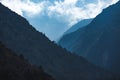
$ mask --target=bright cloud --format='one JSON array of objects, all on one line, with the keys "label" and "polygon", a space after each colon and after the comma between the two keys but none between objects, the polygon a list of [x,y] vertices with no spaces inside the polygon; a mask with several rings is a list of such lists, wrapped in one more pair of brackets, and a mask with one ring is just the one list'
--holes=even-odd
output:
[{"label": "bright cloud", "polygon": [[44,1],[40,3],[35,3],[29,0],[1,0],[1,3],[5,5],[10,8],[10,9],[14,11],[20,15],[23,16],[23,13],[25,13],[29,16],[31,16],[41,13],[44,7],[44,5],[45,1]]},{"label": "bright cloud", "polygon": [[[55,5],[49,6],[48,9],[48,13],[49,15],[57,17],[59,19],[64,18],[62,19],[70,24],[68,25],[72,25],[77,22],[83,19],[93,18],[97,16],[95,15],[98,15],[102,10],[103,9],[107,7],[112,4],[116,3],[118,0],[111,0],[107,1],[105,0],[97,0],[97,3],[91,3],[85,4],[85,0],[65,0],[64,2],[55,2]],[[79,1],[81,1],[79,2],[83,4],[83,6],[81,7],[75,5],[80,5],[76,3]]]}]

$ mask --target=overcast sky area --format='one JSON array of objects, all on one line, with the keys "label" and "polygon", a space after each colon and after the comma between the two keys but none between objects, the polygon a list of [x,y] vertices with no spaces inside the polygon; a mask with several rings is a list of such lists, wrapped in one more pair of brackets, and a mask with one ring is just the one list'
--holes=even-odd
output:
[{"label": "overcast sky area", "polygon": [[93,18],[97,16],[103,9],[113,4],[114,4],[120,0],[0,0],[1,3],[8,7],[12,10],[19,14],[20,15],[26,18],[35,28],[41,32],[45,33],[47,37],[48,37],[52,40],[55,40],[59,38],[63,33],[66,30],[73,25],[81,20],[86,19]]}]

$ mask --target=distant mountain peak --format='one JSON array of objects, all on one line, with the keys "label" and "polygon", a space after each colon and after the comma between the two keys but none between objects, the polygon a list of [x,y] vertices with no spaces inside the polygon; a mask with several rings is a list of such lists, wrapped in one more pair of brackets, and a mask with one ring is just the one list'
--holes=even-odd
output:
[{"label": "distant mountain peak", "polygon": [[74,25],[63,34],[65,35],[71,33],[78,30],[80,28],[84,27],[90,23],[93,19],[85,19],[79,22]]}]

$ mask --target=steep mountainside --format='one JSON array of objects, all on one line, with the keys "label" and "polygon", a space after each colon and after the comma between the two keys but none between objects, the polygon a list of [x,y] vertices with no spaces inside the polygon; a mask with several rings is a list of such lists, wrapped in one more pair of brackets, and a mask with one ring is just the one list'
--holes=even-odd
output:
[{"label": "steep mountainside", "polygon": [[78,30],[78,29],[83,27],[87,25],[92,22],[93,19],[87,19],[83,20],[74,25],[63,34],[65,35],[71,33]]},{"label": "steep mountainside", "polygon": [[118,3],[106,9],[99,15],[87,26],[76,31],[76,32],[69,34],[65,36],[60,40],[59,44],[68,50],[72,52],[74,52],[84,57],[88,60],[96,65],[103,67],[120,75],[120,56],[120,16],[120,0]]},{"label": "steep mountainside", "polygon": [[0,42],[0,80],[54,80],[52,77],[47,74],[43,72],[42,68],[39,68],[39,69],[35,67],[30,65],[23,57],[22,55],[20,56],[18,56],[13,52],[9,49],[7,48]]},{"label": "steep mountainside", "polygon": [[11,11],[7,8],[0,4],[0,41],[2,41],[5,46],[6,46],[15,52],[19,54],[23,54],[25,58],[29,60],[29,62],[38,66],[43,66],[44,70],[51,75],[57,80],[113,80],[113,77],[110,72],[109,74],[108,72],[93,65],[89,63],[83,58],[76,55],[72,54],[58,46],[53,42],[52,42],[41,33],[37,31],[23,18],[15,13]]}]

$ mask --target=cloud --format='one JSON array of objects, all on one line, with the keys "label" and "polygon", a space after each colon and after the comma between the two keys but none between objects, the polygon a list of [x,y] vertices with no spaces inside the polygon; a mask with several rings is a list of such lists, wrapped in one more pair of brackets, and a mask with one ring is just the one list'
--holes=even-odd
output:
[{"label": "cloud", "polygon": [[12,10],[19,14],[19,15],[23,16],[23,13],[27,14],[28,16],[32,16],[36,15],[43,12],[41,11],[43,10],[45,1],[41,2],[42,3],[37,3],[37,4],[29,0],[1,0],[1,3],[8,7]]},{"label": "cloud", "polygon": [[[24,12],[27,16],[32,17],[33,17],[37,15],[48,15],[48,17],[55,18],[60,21],[64,21],[65,22],[70,26],[83,19],[93,18],[101,12],[103,8],[105,8],[109,6],[110,5],[114,4],[118,1],[120,0],[97,0],[95,1],[97,2],[93,3],[88,2],[87,4],[87,0],[61,0],[57,1],[59,0],[53,0],[55,1],[51,2],[48,0],[43,0],[37,3],[36,3],[31,0],[1,0],[2,3],[10,8],[10,9],[23,16]],[[80,6],[81,5],[83,6]]]},{"label": "cloud", "polygon": [[116,3],[120,0],[112,0],[111,5]]},{"label": "cloud", "polygon": [[[95,0],[98,2],[96,3],[89,3],[85,4],[85,0],[83,0],[79,1],[81,0],[66,0],[63,2],[57,2],[56,0],[55,5],[49,6],[48,9],[48,14],[51,16],[57,17],[59,19],[63,18],[64,22],[65,21],[70,25],[72,25],[77,22],[83,19],[93,18],[97,16],[95,15],[98,15],[102,10],[103,9],[107,7],[112,4],[116,3],[118,0],[108,0],[110,1],[102,0]],[[82,3],[83,6],[79,7],[80,6],[75,6],[80,4],[76,4],[78,3],[78,1],[81,3]]]}]

